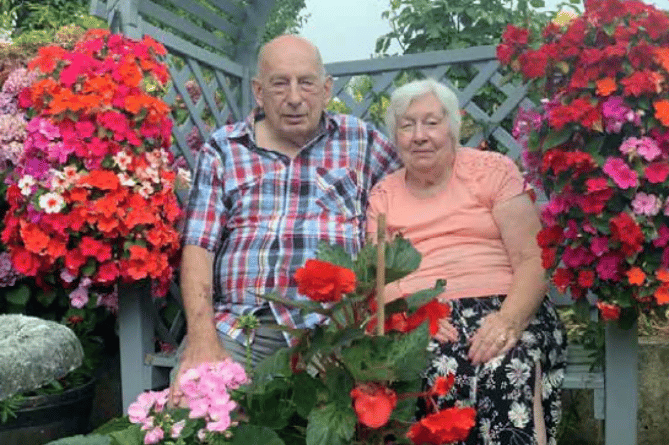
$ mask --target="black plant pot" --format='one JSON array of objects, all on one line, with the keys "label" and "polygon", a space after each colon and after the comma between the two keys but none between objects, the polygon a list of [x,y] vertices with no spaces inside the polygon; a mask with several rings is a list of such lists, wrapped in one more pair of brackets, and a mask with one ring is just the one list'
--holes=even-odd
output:
[{"label": "black plant pot", "polygon": [[6,423],[0,425],[0,445],[41,445],[60,438],[89,432],[89,420],[91,412],[95,385],[93,380],[81,386],[69,389],[60,394],[31,396],[27,398],[22,406],[17,412],[17,418],[11,419]]}]

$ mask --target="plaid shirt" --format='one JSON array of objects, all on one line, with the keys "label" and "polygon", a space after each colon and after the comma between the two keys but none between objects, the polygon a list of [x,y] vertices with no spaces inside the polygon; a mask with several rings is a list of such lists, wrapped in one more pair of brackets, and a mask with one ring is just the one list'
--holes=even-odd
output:
[{"label": "plaid shirt", "polygon": [[[297,291],[297,285],[293,277],[295,271],[313,256],[319,242],[342,245],[352,255],[360,249],[365,237],[364,223],[368,193],[383,175],[399,167],[399,159],[388,140],[374,128],[352,116],[326,114],[319,135],[305,145],[294,159],[279,153],[257,147],[254,141],[253,123],[259,116],[254,112],[243,122],[226,126],[212,134],[199,155],[187,208],[184,235],[185,244],[200,246],[214,253],[214,305],[218,330],[241,342],[244,337],[236,325],[237,316],[253,312],[267,303],[256,296],[273,291],[288,299],[305,299]],[[294,328],[310,327],[322,320],[318,314],[303,315],[282,305],[269,303],[277,323]]]}]

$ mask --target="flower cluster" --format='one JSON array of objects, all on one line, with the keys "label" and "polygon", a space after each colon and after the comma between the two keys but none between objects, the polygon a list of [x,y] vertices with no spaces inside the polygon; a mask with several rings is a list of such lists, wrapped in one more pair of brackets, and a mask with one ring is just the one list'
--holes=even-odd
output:
[{"label": "flower cluster", "polygon": [[144,444],[173,443],[184,443],[202,444],[211,443],[215,435],[231,436],[230,427],[236,425],[231,416],[237,407],[230,393],[248,382],[246,374],[242,366],[229,359],[213,364],[206,363],[185,372],[180,381],[185,401],[184,408],[167,408],[169,388],[159,392],[149,391],[141,394],[128,408],[129,421],[142,426]]},{"label": "flower cluster", "polygon": [[602,317],[627,323],[634,320],[639,312],[656,309],[669,303],[669,50],[669,18],[666,13],[639,1],[591,0],[585,2],[585,12],[564,24],[551,23],[544,29],[540,46],[531,47],[529,31],[509,26],[497,51],[499,60],[534,84],[541,95],[542,110],[519,113],[514,132],[525,148],[524,160],[534,183],[541,183],[550,197],[542,215],[545,227],[538,236],[544,266],[549,272],[556,287],[579,299],[591,290],[597,297]]},{"label": "flower cluster", "polygon": [[174,191],[175,174],[170,167],[173,157],[169,149],[172,123],[169,117],[169,108],[159,97],[168,77],[166,66],[157,59],[165,54],[164,48],[149,37],[136,41],[101,30],[92,30],[70,51],[54,46],[40,48],[38,55],[28,66],[39,70],[42,76],[19,94],[19,104],[30,113],[22,155],[8,183],[7,197],[10,207],[5,217],[2,240],[7,246],[16,269],[25,275],[34,277],[41,287],[63,287],[71,290],[70,299],[73,306],[84,307],[93,289],[105,291],[119,280],[129,282],[148,278],[156,281],[159,295],[164,295],[173,273],[173,261],[179,249],[179,236],[175,226],[181,213]]}]

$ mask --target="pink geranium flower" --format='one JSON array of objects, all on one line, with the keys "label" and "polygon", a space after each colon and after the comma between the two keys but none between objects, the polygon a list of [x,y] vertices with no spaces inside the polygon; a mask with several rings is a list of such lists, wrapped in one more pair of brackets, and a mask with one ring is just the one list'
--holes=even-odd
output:
[{"label": "pink geranium flower", "polygon": [[624,189],[635,187],[638,185],[638,177],[636,172],[630,168],[628,164],[623,160],[619,158],[608,158],[604,165],[603,170],[615,183],[619,188]]}]

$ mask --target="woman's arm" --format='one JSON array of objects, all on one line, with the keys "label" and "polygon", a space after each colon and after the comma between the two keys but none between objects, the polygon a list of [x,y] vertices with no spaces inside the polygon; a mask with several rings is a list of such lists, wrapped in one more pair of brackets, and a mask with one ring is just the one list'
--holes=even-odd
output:
[{"label": "woman's arm", "polygon": [[483,363],[498,355],[507,351],[514,346],[540,306],[547,289],[544,270],[541,264],[541,252],[536,240],[537,233],[542,228],[536,208],[527,194],[524,193],[494,206],[492,212],[500,231],[502,240],[507,250],[513,271],[512,284],[499,312],[487,316],[482,322],[480,328],[472,338],[469,356],[474,364]]}]

